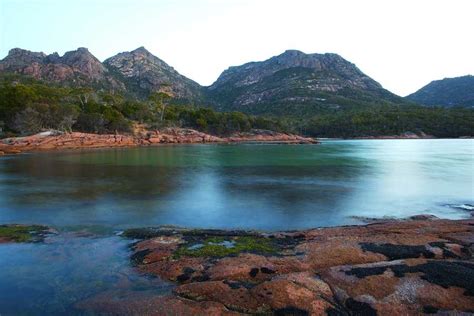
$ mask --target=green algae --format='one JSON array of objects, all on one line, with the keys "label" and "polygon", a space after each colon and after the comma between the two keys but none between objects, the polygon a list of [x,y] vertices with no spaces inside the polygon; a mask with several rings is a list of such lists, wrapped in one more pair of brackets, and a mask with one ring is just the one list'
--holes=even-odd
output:
[{"label": "green algae", "polygon": [[234,255],[245,252],[264,254],[273,254],[277,252],[277,248],[269,238],[249,236],[238,236],[236,237],[210,237],[205,239],[198,243],[181,245],[174,253],[174,257],[177,258],[185,256],[192,257],[222,257]]},{"label": "green algae", "polygon": [[41,240],[43,235],[48,231],[48,227],[39,225],[0,225],[0,238],[5,239],[8,241],[19,242],[35,242]]}]

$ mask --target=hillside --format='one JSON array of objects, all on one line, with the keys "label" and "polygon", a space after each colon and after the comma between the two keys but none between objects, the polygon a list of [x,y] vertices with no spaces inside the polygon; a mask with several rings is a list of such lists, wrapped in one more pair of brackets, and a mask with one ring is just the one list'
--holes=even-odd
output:
[{"label": "hillside", "polygon": [[178,73],[177,71],[162,60],[152,54],[143,47],[141,47],[130,52],[123,52],[105,60],[104,63],[105,67],[115,74],[120,81],[123,82],[128,92],[140,98],[145,98],[153,91],[165,91],[173,95],[175,99],[191,102],[198,101],[202,101],[202,87],[197,83]]},{"label": "hillside", "polygon": [[74,88],[81,87],[90,87],[96,90],[122,94],[132,98],[146,99],[151,92],[158,91],[165,91],[173,95],[175,99],[185,103],[194,103],[202,100],[202,87],[195,82],[181,75],[169,65],[149,52],[145,48],[141,47],[133,51],[120,53],[108,59],[103,64],[85,48],[78,48],[77,50],[68,52],[61,56],[55,53],[49,55],[39,52],[33,52],[17,48],[10,50],[9,54],[0,62],[0,74],[12,73],[29,77],[62,86]]},{"label": "hillside", "polygon": [[[204,87],[180,74],[162,60],[141,47],[133,51],[120,53],[101,62],[84,47],[60,56],[14,49],[0,63],[0,134],[29,134],[49,129],[95,133],[131,132],[138,123],[152,129],[171,127],[185,127],[216,135],[225,135],[257,129],[263,129],[323,137],[370,137],[403,135],[407,134],[432,135],[436,137],[458,137],[474,135],[472,123],[474,112],[471,108],[447,107],[426,107],[392,94],[349,62],[336,54],[307,54],[297,51],[288,51],[262,62],[252,62],[225,70],[215,83],[208,87]],[[156,90],[172,94],[172,100],[148,99],[149,95]],[[469,89],[459,88],[458,95]]]},{"label": "hillside", "polygon": [[218,79],[208,89],[208,96],[218,110],[236,110],[248,113],[258,114],[303,115],[332,111],[364,107],[380,104],[404,103],[403,99],[386,90],[378,83],[363,73],[353,64],[336,54],[307,54],[294,50],[288,50],[282,54],[261,62],[252,62],[239,66],[231,67],[222,73]]},{"label": "hillside", "polygon": [[126,88],[123,82],[117,81],[107,68],[94,56],[89,52],[87,48],[78,48],[77,50],[67,52],[62,56],[56,53],[48,55],[41,52],[33,52],[19,48],[15,48],[10,50],[8,55],[4,59],[0,61],[0,74],[11,73],[23,75],[47,82],[69,87],[97,87],[119,91],[124,91]]},{"label": "hillside", "polygon": [[0,62],[0,74],[11,73],[29,76],[46,82],[68,87],[91,87],[95,90],[124,95],[130,98],[145,100],[153,91],[164,91],[173,95],[175,102],[184,104],[211,105],[217,110],[226,111],[239,111],[251,114],[263,114],[300,116],[381,105],[401,104],[406,101],[386,90],[378,83],[363,73],[353,64],[336,54],[307,54],[294,50],[290,50],[262,62],[253,62],[227,69],[210,87],[204,87],[180,74],[171,66],[142,47],[129,52],[123,52],[107,59],[102,63],[85,48],[80,48],[60,56],[56,53],[49,55],[39,52],[33,52],[17,48],[11,50],[8,55]]},{"label": "hillside", "polygon": [[409,100],[422,104],[432,106],[436,106],[436,105],[449,107],[456,106],[474,107],[474,76],[470,75],[452,78],[447,78],[440,80],[433,81],[412,94],[406,97]]}]

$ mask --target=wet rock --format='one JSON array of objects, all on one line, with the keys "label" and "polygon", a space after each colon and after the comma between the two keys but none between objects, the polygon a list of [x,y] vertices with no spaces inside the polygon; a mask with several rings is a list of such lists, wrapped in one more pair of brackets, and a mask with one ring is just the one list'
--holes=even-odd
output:
[{"label": "wet rock", "polygon": [[15,242],[41,242],[50,235],[58,233],[56,231],[49,227],[41,225],[32,225],[10,224],[5,225],[0,225],[0,243]]}]

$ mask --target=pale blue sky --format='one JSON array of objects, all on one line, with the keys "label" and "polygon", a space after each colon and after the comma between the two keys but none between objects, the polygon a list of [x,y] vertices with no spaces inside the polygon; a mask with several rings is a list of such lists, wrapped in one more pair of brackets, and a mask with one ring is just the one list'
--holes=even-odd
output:
[{"label": "pale blue sky", "polygon": [[185,75],[204,85],[211,84],[225,68],[250,61],[263,60],[289,49],[298,49],[308,53],[336,52],[352,62],[388,89],[400,95],[411,93],[432,80],[474,73],[474,44],[472,40],[474,1],[468,0],[292,0],[119,0],[0,0],[0,58],[5,57],[11,48],[19,47],[35,51],[63,53],[81,46],[86,47],[101,60],[120,52],[143,46]]}]

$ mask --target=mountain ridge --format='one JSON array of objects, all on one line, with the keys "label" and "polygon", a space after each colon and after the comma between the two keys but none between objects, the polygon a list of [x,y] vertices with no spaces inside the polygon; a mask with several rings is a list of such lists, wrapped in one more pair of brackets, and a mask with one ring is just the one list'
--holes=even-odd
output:
[{"label": "mountain ridge", "polygon": [[335,53],[315,53],[307,54],[298,50],[287,50],[281,54],[262,61],[254,61],[226,68],[211,86],[203,86],[181,74],[168,64],[142,46],[130,51],[121,52],[100,62],[87,48],[80,47],[61,56],[57,53],[47,54],[40,52],[34,52],[18,48],[11,49],[6,57],[0,61],[0,73],[13,73],[30,76],[37,79],[72,87],[92,86],[96,89],[121,93],[130,97],[143,100],[155,91],[163,91],[171,94],[175,100],[181,103],[200,105],[210,105],[217,110],[226,111],[238,111],[253,114],[288,115],[298,116],[382,105],[399,105],[412,102],[383,88],[381,84],[365,74],[354,64]]},{"label": "mountain ridge", "polygon": [[208,95],[211,100],[217,101],[215,106],[221,110],[239,110],[255,114],[263,114],[283,112],[299,113],[337,110],[351,107],[349,103],[367,106],[377,98],[382,102],[395,103],[405,103],[403,99],[385,89],[377,82],[365,74],[354,64],[346,60],[338,54],[330,53],[320,54],[316,53],[307,54],[297,50],[288,50],[283,53],[263,61],[246,63],[239,66],[233,66],[226,69],[212,85],[208,87]]},{"label": "mountain ridge", "polygon": [[103,64],[110,70],[118,74],[123,81],[127,82],[129,87],[138,95],[145,98],[150,92],[163,90],[169,93],[177,99],[192,100],[202,100],[202,87],[196,82],[182,75],[164,61],[157,57],[142,46],[134,50],[127,52],[122,52],[104,60]]},{"label": "mountain ridge", "polygon": [[446,78],[432,81],[415,92],[405,97],[409,100],[422,104],[430,106],[445,106],[449,107],[456,106],[466,106],[474,107],[474,75],[465,75],[465,76]]}]

